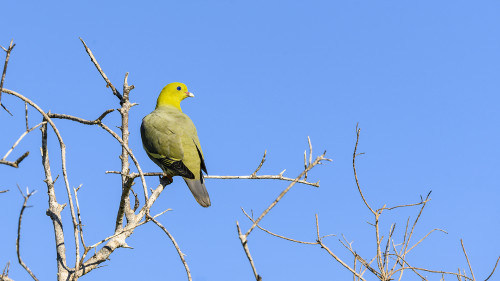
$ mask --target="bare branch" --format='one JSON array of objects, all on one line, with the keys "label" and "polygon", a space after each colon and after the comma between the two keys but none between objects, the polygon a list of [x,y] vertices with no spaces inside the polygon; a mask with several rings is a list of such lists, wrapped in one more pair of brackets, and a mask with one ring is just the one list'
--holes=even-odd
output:
[{"label": "bare branch", "polygon": [[[13,167],[18,168],[19,163],[23,161],[29,154],[29,151],[26,152],[15,161],[13,162],[5,160],[26,135],[43,124],[45,123],[43,122],[42,122],[31,128],[27,128],[26,130],[18,139],[7,152],[1,160],[0,158],[0,164],[5,164]],[[26,113],[26,118],[27,116],[27,111]]]},{"label": "bare branch", "polygon": [[18,260],[20,264],[30,275],[34,280],[38,281],[38,280],[31,270],[29,268],[24,262],[21,257],[20,252],[21,227],[21,224],[24,211],[28,207],[27,204],[28,200],[32,195],[36,193],[36,189],[30,193],[27,187],[26,194],[25,196],[18,185],[18,188],[22,196],[23,196],[24,200],[20,213],[18,223],[18,227],[16,244],[16,248]]},{"label": "bare branch", "polygon": [[[474,281],[471,278],[464,275],[460,273],[449,272],[443,271],[433,270],[422,268],[407,266],[408,267],[403,267],[397,270],[395,272],[406,269],[411,269],[417,271],[422,271],[426,272],[442,274],[458,276],[459,277],[463,277],[464,279]],[[420,275],[423,280],[425,280],[425,278],[422,278],[424,277]],[[407,263],[406,260],[405,263]]]},{"label": "bare branch", "polygon": [[[112,235],[103,239],[100,241],[86,248],[91,249],[92,249],[97,247],[103,243],[123,234],[129,232],[142,225],[148,222],[149,221],[144,220],[134,225],[128,225],[119,231]],[[168,209],[164,211],[152,217],[152,218],[156,218],[162,215],[167,212],[172,210],[173,209]]]},{"label": "bare branch", "polygon": [[429,199],[416,203],[410,204],[400,205],[387,208],[381,208],[376,211],[379,212],[380,212],[384,210],[391,210],[404,207],[418,206],[429,202],[431,200],[429,197]]},{"label": "bare branch", "polygon": [[[82,185],[81,184],[78,188],[74,188],[75,200],[76,205],[77,209],[77,214],[79,230],[80,238],[84,251],[87,251],[87,248],[85,244],[83,230],[83,223],[82,223],[80,210],[78,197],[77,193],[79,189],[80,189]],[[81,264],[83,261],[83,257],[81,261],[80,260]]]},{"label": "bare branch", "polygon": [[[139,173],[135,174],[137,175],[131,178],[133,179],[136,177],[141,177],[146,203],[148,199],[147,187],[144,175],[137,160],[131,150],[128,146],[128,132],[127,135],[127,141],[125,142],[117,133],[112,130],[102,122],[102,119],[109,113],[114,110],[107,110],[98,118],[93,121],[86,120],[81,118],[63,114],[55,114],[51,113],[49,116],[56,118],[65,119],[75,121],[83,124],[90,125],[98,125],[114,137],[122,146],[126,154],[130,156],[136,167]],[[127,99],[127,103],[125,103],[121,106],[129,106],[128,109],[132,106]],[[121,161],[126,161],[129,157],[124,157],[122,153],[121,158],[125,159]],[[128,198],[128,192],[121,197],[124,198]],[[127,175],[127,173],[121,173],[117,172],[118,174]],[[126,165],[128,168],[128,160]],[[121,128],[124,128],[123,123]],[[123,111],[121,108],[119,112]],[[127,128],[128,126],[128,120],[127,122]],[[125,182],[122,183],[125,185]]]},{"label": "bare branch", "polygon": [[153,218],[151,218],[151,222],[152,220],[156,225],[162,229],[172,242],[174,245],[185,268],[187,275],[188,280],[191,281],[192,281],[191,274],[188,266],[187,263],[184,258],[185,254],[183,254],[174,238],[163,225]]},{"label": "bare branch", "polygon": [[392,224],[389,233],[389,237],[388,237],[384,253],[384,257],[383,262],[384,266],[387,266],[385,270],[388,272],[388,268],[389,264],[388,260],[389,256],[390,244],[392,237],[393,234],[395,229],[396,223]]},{"label": "bare branch", "polygon": [[122,102],[123,98],[121,94],[116,89],[103,71],[99,64],[95,58],[92,52],[87,46],[83,39],[81,38],[79,38],[83,44],[85,48],[85,49],[89,56],[92,62],[96,67],[99,72],[107,84],[106,83],[106,87],[110,87],[111,88],[114,95]]},{"label": "bare branch", "polygon": [[[316,242],[307,242],[293,239],[283,236],[276,234],[266,229],[257,224],[257,227],[267,233],[273,236],[286,240],[302,244],[305,244],[316,245],[320,243]],[[242,207],[241,209],[243,212],[247,217],[247,218],[253,222],[255,222]]]},{"label": "bare branch", "polygon": [[13,279],[8,278],[10,263],[11,262],[7,262],[6,266],[5,266],[1,275],[0,276],[0,281],[10,281]]},{"label": "bare branch", "polygon": [[498,264],[500,260],[500,255],[499,258],[498,258],[492,271],[489,276],[485,279],[485,281],[489,280],[492,275],[493,275]]},{"label": "bare branch", "polygon": [[0,46],[6,53],[6,56],[3,69],[2,76],[0,82],[0,104],[12,117],[12,113],[6,108],[4,104],[1,103],[1,99],[3,87],[5,79],[7,68],[8,63],[10,56],[11,53],[16,44],[13,44],[13,40],[12,39],[10,43],[8,49],[6,49],[2,46]]},{"label": "bare branch", "polygon": [[[265,179],[272,179],[288,181],[294,182],[296,179],[285,177],[281,173],[277,175],[260,175],[254,176],[250,175],[246,176],[229,176],[207,175],[203,177],[206,179],[251,179],[249,180],[258,179],[260,180]],[[316,187],[319,187],[319,181],[315,183],[308,182],[304,180],[298,180],[297,183],[308,185]],[[156,172],[149,172],[144,174],[144,176],[162,176],[164,173]],[[128,177],[135,178],[141,175],[137,173],[131,173]],[[118,171],[106,171],[106,173],[111,174],[122,174]]]},{"label": "bare branch", "polygon": [[423,203],[418,215],[413,224],[407,239],[405,243],[405,249],[402,256],[403,258],[403,260],[408,252],[407,250],[406,250],[408,246],[414,230],[417,223],[426,205],[429,200],[428,200],[431,193],[432,192],[429,192],[425,200],[421,200],[425,203]]},{"label": "bare branch", "polygon": [[473,280],[476,280],[473,272],[472,267],[471,265],[467,254],[463,243],[463,242],[462,238],[460,241],[461,243],[462,249],[466,258],[472,277]]},{"label": "bare branch", "polygon": [[58,274],[58,279],[67,280],[68,274],[66,263],[66,252],[62,222],[61,213],[65,206],[58,203],[57,200],[54,186],[55,182],[52,178],[47,145],[47,125],[43,124],[41,128],[42,136],[42,145],[41,149],[42,159],[42,164],[44,168],[45,176],[45,182],[47,186],[49,201],[48,203],[49,207],[46,213],[51,219],[53,223],[56,246]]},{"label": "bare branch", "polygon": [[327,160],[325,161],[331,160],[324,157],[326,152],[321,155],[317,157],[315,161],[312,163],[298,176],[296,178],[292,183],[290,183],[288,187],[280,193],[280,194],[269,206],[265,211],[263,211],[261,215],[255,220],[253,224],[246,233],[245,236],[248,236],[251,232],[265,215],[273,208],[290,189],[310,170],[315,166],[322,162],[320,161]]},{"label": "bare branch", "polygon": [[66,162],[66,147],[58,130],[51,118],[37,105],[27,98],[17,92],[6,89],[2,89],[3,92],[17,97],[26,102],[38,111],[44,117],[44,121],[49,123],[53,129],[58,139],[61,151],[61,159],[63,176],[68,197],[70,208],[73,226],[73,231],[75,244],[76,254],[76,261],[78,265],[80,259],[79,250],[78,225],[76,221],[75,209],[73,203],[70,187],[67,175]]},{"label": "bare branch", "polygon": [[429,232],[414,245],[409,249],[405,252],[407,253],[409,252],[418,245],[432,233],[432,232],[437,231],[444,232],[442,233],[448,234],[447,232],[441,229],[434,229]]},{"label": "bare branch", "polygon": [[90,125],[99,125],[103,119],[105,117],[110,113],[114,111],[114,109],[109,109],[104,112],[96,119],[91,121],[92,120],[87,120],[77,117],[69,115],[63,114],[48,113],[49,118],[65,119],[78,122],[83,124]]},{"label": "bare branch", "polygon": [[263,155],[262,159],[260,163],[256,169],[251,175],[251,177],[255,177],[257,173],[261,168],[265,161],[266,157],[267,150],[266,149]]},{"label": "bare branch", "polygon": [[248,235],[243,235],[240,228],[238,221],[236,221],[237,230],[238,232],[238,236],[241,242],[243,248],[252,268],[256,281],[262,281],[262,277],[258,274],[252,257],[249,250],[247,242],[249,241],[247,239]]},{"label": "bare branch", "polygon": [[[103,123],[102,124],[102,119],[108,114],[114,110],[112,109],[108,109],[98,118],[92,121],[69,115],[63,114],[57,114],[51,113],[48,115],[52,118],[56,118],[65,119],[78,122],[83,124],[90,125],[98,125],[106,131],[116,139],[122,146],[128,156],[130,156],[136,167],[139,173],[134,173],[135,176],[129,175],[126,173],[115,172],[119,174],[125,175],[132,180],[137,177],[141,177],[146,203],[148,200],[147,185],[144,176],[145,175],[142,171],[138,162],[131,150],[128,146],[128,129],[126,134],[127,140],[126,142],[116,133]],[[122,194],[122,199],[127,200],[128,196],[128,190],[123,190],[126,192]],[[126,167],[128,167],[128,157],[123,155],[119,156],[125,160],[121,161],[127,161]],[[122,106],[128,106],[128,110],[133,105],[127,102],[122,104]],[[122,221],[122,217],[118,221],[118,225]],[[125,187],[126,178],[124,183],[123,181],[123,189]],[[128,168],[124,170],[124,171],[128,171]],[[119,110],[122,112],[123,108]],[[124,203],[122,207],[126,206]],[[128,112],[127,114],[127,120],[128,118]],[[128,120],[127,122],[127,128],[128,126]],[[122,123],[122,129],[124,127]],[[121,211],[120,214],[124,214]]]},{"label": "bare branch", "polygon": [[[319,244],[320,244],[321,248],[325,249],[333,258],[357,277],[362,280],[365,281],[366,281],[365,278],[348,265],[330,250],[322,241],[323,240],[318,240]],[[362,259],[360,259],[359,255],[358,255],[354,253],[356,258],[362,262],[365,267],[367,266],[369,267],[368,263]]]},{"label": "bare branch", "polygon": [[367,208],[375,215],[377,214],[369,205],[366,200],[361,190],[357,175],[356,170],[356,165],[355,161],[357,156],[361,154],[357,154],[357,149],[359,141],[360,133],[361,129],[360,129],[357,124],[356,129],[356,133],[357,137],[356,138],[356,142],[353,154],[353,165],[354,175],[355,179],[359,194],[360,194]]},{"label": "bare branch", "polygon": [[[351,245],[351,244],[347,242],[346,238],[342,235],[345,242],[347,243],[344,243],[340,238],[339,241],[344,247],[350,251],[353,256],[361,262],[363,266],[375,275],[381,280],[383,280],[383,276],[378,272],[370,265],[377,257],[376,255],[369,264],[364,258],[363,258],[358,254],[354,250]],[[337,259],[340,260],[340,258]]]}]

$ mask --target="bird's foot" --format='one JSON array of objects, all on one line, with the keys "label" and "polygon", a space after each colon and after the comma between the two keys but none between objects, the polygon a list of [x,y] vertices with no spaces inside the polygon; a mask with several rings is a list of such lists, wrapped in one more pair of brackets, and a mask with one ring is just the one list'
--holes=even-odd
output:
[{"label": "bird's foot", "polygon": [[170,184],[174,181],[173,180],[172,176],[166,175],[164,176],[159,176],[160,183],[165,186]]}]

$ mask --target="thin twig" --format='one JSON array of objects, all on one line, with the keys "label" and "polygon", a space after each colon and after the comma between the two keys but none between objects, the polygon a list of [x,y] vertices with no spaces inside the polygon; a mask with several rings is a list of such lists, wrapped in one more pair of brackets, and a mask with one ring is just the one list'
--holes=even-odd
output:
[{"label": "thin twig", "polygon": [[[257,224],[257,227],[267,233],[273,236],[286,240],[302,244],[306,244],[315,245],[320,244],[317,242],[308,242],[297,240],[283,236],[276,234],[264,228]],[[250,221],[255,222],[242,207],[241,209]]]},{"label": "thin twig", "polygon": [[[348,243],[346,238],[342,235],[346,243],[344,243],[340,238],[339,241],[344,247],[350,251],[352,255],[360,261],[365,268],[369,270],[381,280],[383,280],[383,276],[378,272],[370,265],[377,257],[376,255],[369,264],[364,258],[363,258],[358,254],[354,250],[351,245],[352,244]],[[339,258],[338,258],[339,260],[341,259]],[[346,244],[347,242],[347,246]]]},{"label": "thin twig", "polygon": [[150,218],[156,225],[162,229],[172,242],[174,245],[185,268],[187,275],[188,280],[191,281],[192,281],[191,274],[187,263],[184,257],[185,256],[180,249],[180,248],[177,243],[173,236],[170,233],[164,226],[155,219],[154,218]]},{"label": "thin twig", "polygon": [[475,277],[473,272],[472,267],[471,265],[467,254],[463,243],[463,242],[462,238],[460,241],[461,243],[462,249],[466,258],[469,268],[470,271],[472,276],[472,279],[475,280]]},{"label": "thin twig", "polygon": [[320,163],[324,160],[327,161],[332,161],[329,159],[324,157],[326,153],[326,150],[322,155],[318,156],[315,161],[308,166],[299,176],[297,176],[295,180],[291,183],[289,185],[286,189],[282,191],[278,197],[271,203],[267,209],[263,211],[259,217],[255,220],[253,224],[247,231],[245,235],[246,236],[248,236],[251,232],[265,215],[278,203],[281,199],[307,172]]},{"label": "thin twig", "polygon": [[12,116],[13,116],[11,112],[6,108],[4,104],[1,103],[2,92],[5,78],[7,69],[7,67],[10,56],[11,53],[16,44],[13,44],[13,40],[12,39],[10,43],[8,49],[6,49],[2,46],[0,46],[6,53],[6,56],[4,64],[2,76],[0,82],[0,105]]},{"label": "thin twig", "polygon": [[417,223],[426,205],[426,203],[430,200],[428,200],[431,193],[430,191],[427,195],[426,200],[421,200],[426,202],[424,203],[423,203],[418,215],[413,224],[407,239],[406,242],[405,249],[402,256],[403,258],[403,260],[408,252],[407,250],[406,250],[408,246],[414,230]]},{"label": "thin twig", "polygon": [[263,155],[262,159],[260,163],[256,169],[251,175],[251,177],[256,177],[257,172],[260,170],[265,161],[266,157],[267,150],[266,149]]},{"label": "thin twig", "polygon": [[[10,261],[9,261],[4,268],[2,274],[0,276],[1,277],[3,278],[8,277],[10,264]],[[1,278],[0,280],[2,280]]]},{"label": "thin twig", "polygon": [[[80,210],[78,197],[77,193],[79,189],[80,189],[82,185],[81,184],[78,188],[74,188],[75,200],[76,205],[77,209],[77,214],[79,230],[80,238],[84,251],[87,249],[84,239],[83,229],[83,225],[81,217],[81,213]],[[81,263],[83,262],[83,258],[82,257]]]},{"label": "thin twig", "polygon": [[498,264],[500,260],[500,256],[499,256],[492,271],[489,276],[485,279],[485,281],[489,280],[492,275],[493,275]]},{"label": "thin twig", "polygon": [[24,199],[24,200],[20,213],[18,223],[18,227],[16,244],[16,248],[18,260],[20,264],[29,274],[34,280],[38,281],[38,280],[34,274],[24,262],[21,257],[20,250],[21,229],[21,225],[23,214],[25,209],[31,206],[27,206],[28,199],[37,192],[35,190],[31,192],[30,193],[27,187],[26,191],[26,195],[24,195],[18,185],[18,188],[20,192]]},{"label": "thin twig", "polygon": [[376,213],[370,206],[367,202],[361,190],[357,175],[356,169],[356,165],[355,161],[357,156],[363,154],[363,153],[358,154],[357,151],[357,149],[359,141],[360,133],[361,129],[356,124],[356,142],[353,154],[353,165],[354,175],[359,194],[361,195],[363,201],[368,209],[375,215],[376,215]]},{"label": "thin twig", "polygon": [[99,64],[95,58],[92,52],[87,46],[83,39],[81,38],[79,38],[83,44],[85,48],[85,49],[89,56],[92,62],[96,67],[103,78],[107,84],[106,83],[106,87],[110,87],[111,88],[114,95],[122,102],[123,98],[121,94],[118,91],[113,85],[106,75],[103,71]]},{"label": "thin twig", "polygon": [[114,109],[109,109],[104,112],[97,118],[94,120],[88,120],[81,118],[69,115],[63,114],[48,113],[48,114],[50,118],[65,119],[78,122],[83,124],[90,125],[97,125],[101,123],[104,117],[105,117],[110,113],[114,111]]},{"label": "thin twig", "polygon": [[377,212],[385,210],[392,210],[398,208],[406,207],[417,206],[424,204],[430,201],[432,199],[427,199],[429,200],[422,201],[417,203],[401,205],[391,207],[387,208],[381,208],[377,210]]},{"label": "thin twig", "polygon": [[3,157],[4,158],[0,159],[0,163],[9,165],[14,167],[17,168],[20,162],[24,160],[29,154],[29,151],[26,152],[15,161],[13,162],[7,161],[6,159],[15,148],[28,133],[29,133],[43,124],[45,123],[43,122],[42,122],[31,128],[27,128],[26,130],[11,147]]},{"label": "thin twig", "polygon": [[[358,273],[348,265],[330,250],[322,241],[323,240],[320,240],[318,241],[322,249],[323,248],[324,249],[338,262],[352,273],[358,277],[360,279],[364,281],[366,281],[365,278]],[[365,267],[368,265],[369,267],[369,265],[356,254],[355,257],[362,262]]]},{"label": "thin twig", "polygon": [[261,281],[262,279],[262,277],[258,274],[252,257],[249,250],[247,241],[248,235],[243,235],[240,228],[238,221],[236,221],[237,230],[238,232],[238,236],[241,242],[243,248],[252,268],[256,281]]},{"label": "thin twig", "polygon": [[439,229],[434,229],[429,232],[414,245],[409,249],[405,252],[407,253],[409,252],[418,245],[432,233],[432,232],[437,231],[444,232],[442,233],[448,234],[445,230]]}]

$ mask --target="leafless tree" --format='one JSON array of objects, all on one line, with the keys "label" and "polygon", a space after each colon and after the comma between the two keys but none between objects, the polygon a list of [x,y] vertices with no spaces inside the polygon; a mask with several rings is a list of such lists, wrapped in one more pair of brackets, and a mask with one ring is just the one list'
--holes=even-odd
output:
[{"label": "leafless tree", "polygon": [[[27,134],[40,127],[41,131],[41,146],[42,162],[49,199],[47,214],[52,221],[53,225],[57,258],[57,280],[75,280],[101,266],[103,262],[107,261],[117,248],[129,248],[125,240],[131,236],[136,228],[151,221],[162,230],[172,242],[185,268],[188,280],[192,280],[190,270],[182,252],[178,244],[172,235],[157,219],[161,215],[171,209],[153,215],[149,213],[151,208],[168,183],[163,181],[157,186],[149,191],[145,181],[145,176],[158,176],[162,173],[144,173],[138,161],[129,145],[129,110],[137,104],[130,101],[130,93],[134,89],[134,85],[128,85],[128,73],[125,74],[122,91],[118,91],[105,74],[95,57],[84,41],[80,39],[88,55],[109,88],[117,99],[120,106],[117,110],[121,116],[120,133],[116,132],[103,122],[104,118],[116,109],[110,109],[105,111],[93,121],[70,115],[47,112],[25,96],[15,91],[3,88],[8,61],[15,44],[11,43],[8,49],[2,47],[7,54],[5,61],[0,88],[0,93],[11,95],[25,103],[25,110],[26,130],[5,154],[0,163],[16,168],[30,153],[26,152],[15,161],[10,161],[6,159]],[[77,188],[71,188],[68,178],[68,172],[66,166],[66,147],[61,133],[56,125],[55,119],[63,119],[86,125],[99,127],[111,135],[121,147],[121,171],[107,171],[107,173],[121,174],[121,184],[122,192],[114,227],[114,232],[93,244],[86,243],[78,198],[78,192],[81,186]],[[49,158],[48,141],[48,133],[49,127],[54,131],[60,151],[62,176],[67,195],[66,203],[61,204],[56,197],[55,186],[58,177],[54,178]],[[246,176],[206,176],[206,178],[217,179],[265,179],[291,181],[290,187],[297,183],[316,186],[320,183],[313,183],[301,178],[304,174],[325,158],[320,158],[310,164],[300,176],[296,178],[284,177],[284,171],[277,175],[256,175],[265,160],[265,153],[262,161],[253,174]],[[27,190],[25,195],[21,192],[24,199],[18,223],[17,253],[19,262],[34,280],[38,280],[35,275],[23,261],[21,257],[20,244],[22,219],[28,200],[34,193]],[[66,245],[62,222],[62,212],[69,205],[75,249],[67,249]],[[36,110],[42,117],[42,122],[30,128],[28,124],[28,106]],[[142,202],[132,188],[138,177],[142,186]],[[75,258],[75,264],[71,265],[66,262],[67,254],[73,254]],[[8,264],[0,277],[0,280],[8,280]],[[137,169],[137,173],[130,172],[131,163]],[[3,108],[8,111],[6,107],[2,104]]]},{"label": "leafless tree", "polygon": [[[323,249],[338,263],[352,273],[354,281],[367,280],[365,274],[368,270],[376,280],[386,281],[393,280],[402,280],[403,273],[408,271],[416,275],[422,280],[428,280],[424,273],[438,274],[443,281],[448,276],[456,277],[460,281],[477,281],[462,240],[461,246],[468,265],[469,273],[464,269],[459,268],[457,272],[444,271],[439,269],[431,269],[414,266],[408,262],[407,255],[431,234],[436,231],[445,232],[441,229],[433,229],[415,243],[411,244],[415,228],[427,203],[431,200],[429,192],[425,198],[421,197],[420,202],[389,207],[385,205],[378,209],[374,209],[364,196],[358,179],[356,167],[356,158],[364,153],[357,152],[361,129],[356,126],[356,140],[352,160],[352,165],[357,189],[364,204],[373,216],[373,222],[369,224],[373,227],[373,237],[375,237],[376,252],[372,258],[362,257],[353,247],[343,234],[338,240],[352,257],[354,261],[352,267],[345,262],[346,258],[341,258],[339,254],[332,251],[325,243],[324,239],[335,235],[320,235],[318,215],[316,215],[316,241],[301,241],[274,233],[258,224],[262,218],[281,198],[283,194],[287,192],[291,186],[287,188],[259,218],[255,219],[242,209],[247,218],[252,222],[252,227],[243,236],[238,225],[238,230],[240,238],[257,281],[263,279],[257,273],[255,265],[246,245],[248,235],[255,226],[272,236],[299,244],[318,245]],[[397,224],[392,224],[386,237],[381,234],[380,223],[383,212],[406,208],[416,207],[420,207],[415,220],[410,225],[410,218],[407,220],[402,240],[398,245],[393,236]],[[312,167],[324,159],[324,154],[311,163],[312,147],[308,167]],[[491,272],[484,280],[488,281],[494,273],[500,259],[499,256]],[[308,174],[306,169],[303,174]]]},{"label": "leafless tree", "polygon": [[[121,92],[111,83],[88,46],[80,39],[89,57],[110,90],[117,99],[120,107],[116,110],[122,118],[118,133],[103,122],[104,118],[116,109],[109,109],[92,121],[71,115],[47,112],[27,97],[15,91],[3,88],[8,62],[15,44],[11,41],[8,48],[1,48],[7,53],[0,83],[0,104],[4,110],[10,113],[1,100],[2,93],[14,96],[25,104],[26,130],[10,148],[1,160],[0,164],[18,168],[23,160],[30,155],[28,151],[13,161],[6,160],[26,135],[38,128],[41,130],[41,158],[49,200],[47,214],[52,221],[54,232],[58,280],[76,280],[102,265],[119,248],[129,248],[126,241],[134,232],[136,228],[149,222],[158,226],[172,242],[185,269],[188,280],[192,280],[191,273],[183,253],[173,235],[156,219],[171,209],[153,215],[149,213],[151,208],[168,183],[162,181],[154,188],[148,189],[145,177],[163,175],[159,173],[143,172],[138,161],[129,145],[129,111],[137,104],[130,101],[130,95],[135,86],[128,84],[128,73],[125,74]],[[255,171],[249,175],[239,176],[206,176],[212,179],[245,179],[260,180],[264,179],[288,181],[290,183],[271,204],[256,218],[241,209],[252,224],[247,231],[243,231],[237,221],[236,228],[243,250],[247,257],[256,280],[263,280],[258,273],[249,247],[248,238],[255,228],[259,229],[278,238],[301,244],[318,245],[332,256],[334,260],[351,272],[354,280],[366,280],[365,273],[369,272],[377,279],[385,281],[397,279],[401,281],[404,272],[410,272],[427,281],[422,272],[439,274],[444,281],[445,276],[454,276],[459,280],[476,280],[462,242],[462,248],[469,266],[469,276],[463,269],[456,272],[449,272],[416,267],[408,263],[407,255],[434,231],[444,231],[440,229],[434,229],[414,244],[410,244],[415,228],[425,206],[430,200],[429,194],[418,203],[374,209],[365,197],[358,181],[356,170],[356,161],[360,130],[356,129],[356,143],[353,155],[353,169],[357,187],[362,200],[373,217],[373,227],[375,236],[376,254],[372,259],[361,257],[343,235],[339,241],[354,259],[352,267],[325,244],[324,239],[333,235],[320,235],[318,216],[316,214],[316,234],[315,241],[301,241],[273,233],[259,224],[262,220],[297,183],[319,187],[319,182],[308,182],[308,172],[318,165],[331,160],[325,157],[326,151],[314,159],[311,141],[308,137],[309,153],[304,152],[304,169],[296,178],[284,177],[284,171],[276,175],[257,175],[266,159],[266,151]],[[82,124],[101,128],[113,137],[121,148],[121,170],[106,172],[121,175],[121,196],[114,225],[114,232],[91,244],[86,243],[78,196],[81,186],[73,189],[69,183],[66,165],[66,147],[61,133],[56,125],[55,119],[63,119]],[[407,221],[402,242],[398,245],[393,238],[395,224],[392,225],[386,238],[382,236],[379,223],[383,212],[403,208],[416,207],[420,207],[417,217],[412,224]],[[48,133],[49,128],[54,132],[61,156],[61,172],[67,196],[64,203],[59,203],[54,188],[58,176],[54,178],[49,158]],[[27,190],[25,194],[20,190],[24,199],[19,216],[16,246],[19,263],[34,280],[39,280],[21,258],[21,223],[29,198],[36,192]],[[62,222],[62,212],[68,205],[71,218],[72,234],[75,248],[67,250]],[[31,128],[28,124],[28,107],[34,109],[42,118],[41,122]],[[140,179],[142,190],[142,199],[133,189],[136,179]],[[10,280],[8,263],[0,276],[0,280]],[[66,257],[71,254],[75,256],[75,264],[69,264]],[[131,172],[131,165],[135,166],[137,173]],[[496,264],[491,273],[485,280],[492,276],[496,268]],[[4,189],[0,193],[9,191]]]}]

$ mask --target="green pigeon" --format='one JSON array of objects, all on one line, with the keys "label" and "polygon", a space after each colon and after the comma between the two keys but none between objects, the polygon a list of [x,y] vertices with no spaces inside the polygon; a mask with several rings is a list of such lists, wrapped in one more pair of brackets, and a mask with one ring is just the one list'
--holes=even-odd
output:
[{"label": "green pigeon", "polygon": [[206,187],[202,171],[207,172],[202,151],[198,137],[196,127],[188,116],[182,112],[180,105],[181,101],[188,97],[195,97],[192,93],[188,91],[187,86],[182,83],[175,82],[167,85],[163,88],[158,98],[155,110],[143,118],[141,128],[141,134],[143,146],[147,154],[153,162],[157,164],[163,171],[170,183],[173,181],[172,176],[182,176],[196,200],[202,207],[209,207],[211,203]]}]

